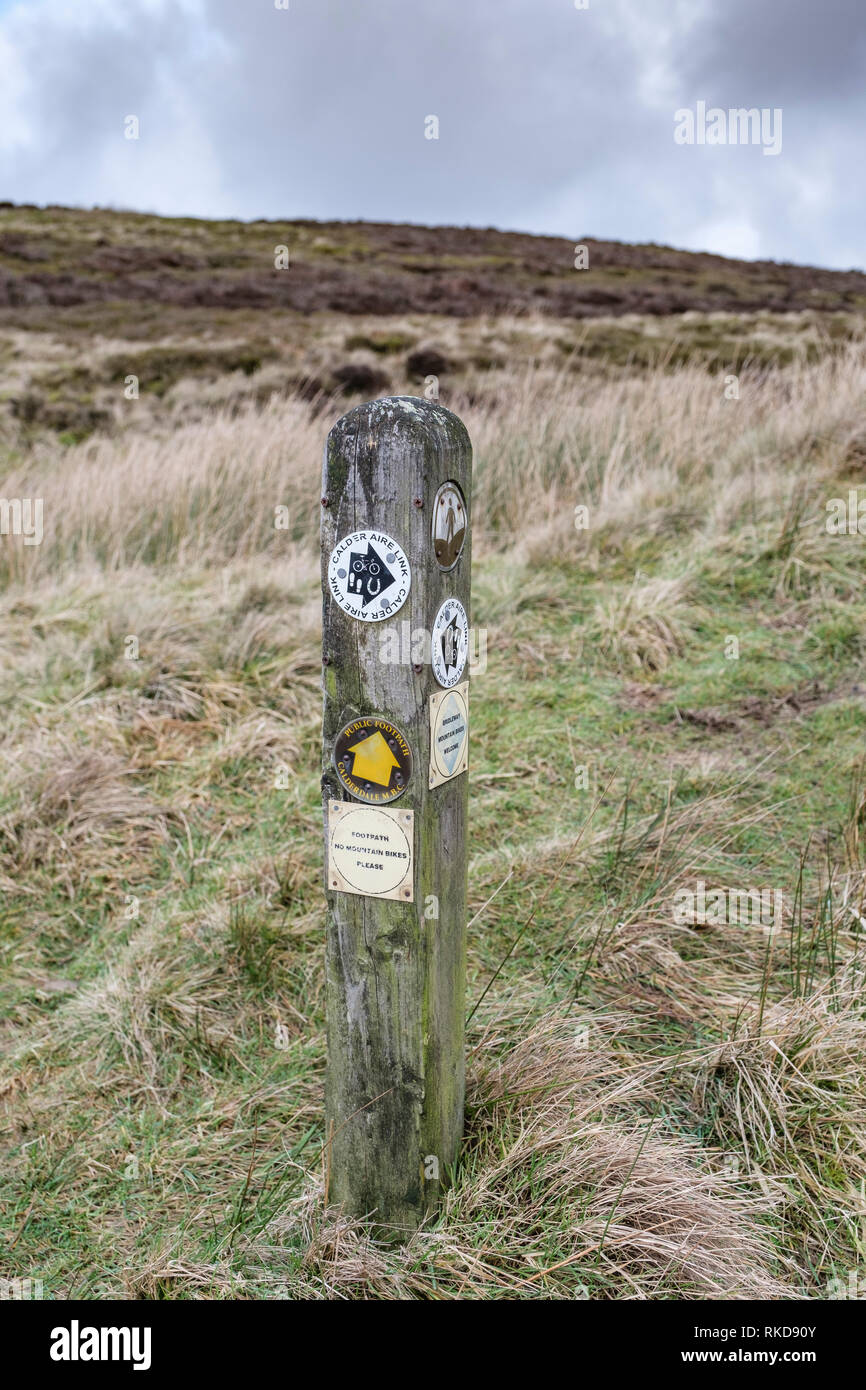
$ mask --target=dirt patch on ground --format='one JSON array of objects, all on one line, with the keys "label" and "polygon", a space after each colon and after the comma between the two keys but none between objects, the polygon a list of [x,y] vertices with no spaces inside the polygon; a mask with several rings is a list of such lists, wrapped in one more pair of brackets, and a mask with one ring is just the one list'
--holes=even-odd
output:
[{"label": "dirt patch on ground", "polygon": [[672,696],[673,691],[668,687],[644,685],[638,682],[626,682],[620,696],[620,702],[628,708],[636,710],[652,710]]},{"label": "dirt patch on ground", "polygon": [[778,696],[748,696],[733,706],[725,707],[718,706],[696,709],[678,708],[673,722],[690,724],[712,733],[737,731],[751,724],[769,727],[782,719],[798,717],[824,705],[851,698],[866,699],[866,685],[854,682],[835,689],[826,689],[820,682],[814,681]]}]

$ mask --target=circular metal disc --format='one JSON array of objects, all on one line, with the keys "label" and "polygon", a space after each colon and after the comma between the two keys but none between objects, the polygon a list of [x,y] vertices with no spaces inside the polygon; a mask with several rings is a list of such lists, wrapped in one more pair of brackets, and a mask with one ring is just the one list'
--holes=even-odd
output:
[{"label": "circular metal disc", "polygon": [[340,731],[334,743],[334,766],[342,785],[357,800],[376,805],[392,802],[404,792],[412,774],[412,752],[405,737],[393,723],[377,716],[365,716],[351,722]]},{"label": "circular metal disc", "polygon": [[453,569],[460,557],[466,539],[468,521],[466,504],[462,491],[456,482],[448,481],[440,486],[434,499],[432,515],[432,536],[435,556],[440,570],[447,571]]}]

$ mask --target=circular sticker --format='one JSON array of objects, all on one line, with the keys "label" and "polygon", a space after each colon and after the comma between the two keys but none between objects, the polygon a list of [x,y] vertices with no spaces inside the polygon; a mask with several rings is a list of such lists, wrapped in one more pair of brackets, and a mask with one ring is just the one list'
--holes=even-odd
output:
[{"label": "circular sticker", "polygon": [[337,736],[334,747],[334,764],[341,783],[355,799],[372,804],[387,804],[402,795],[411,776],[412,754],[406,739],[396,726],[381,718],[371,716],[357,719],[344,727]]},{"label": "circular sticker", "polygon": [[431,697],[431,701],[435,702],[431,720],[431,753],[430,788],[449,780],[468,768],[468,710],[467,705],[468,685],[463,685]]},{"label": "circular sticker", "polygon": [[439,568],[444,571],[453,569],[459,558],[465,542],[467,525],[467,511],[464,496],[457,482],[448,481],[440,486],[434,499],[432,521],[432,535],[435,555]]},{"label": "circular sticker", "polygon": [[361,530],[344,537],[331,553],[328,570],[328,582],[331,595],[340,607],[353,618],[367,622],[379,621],[390,617],[400,609],[409,594],[411,575],[409,562],[401,547],[391,538],[374,530]]},{"label": "circular sticker", "polygon": [[461,602],[455,598],[449,598],[442,605],[437,613],[433,628],[431,648],[433,673],[438,683],[448,689],[459,682],[467,661],[469,632],[466,612]]}]

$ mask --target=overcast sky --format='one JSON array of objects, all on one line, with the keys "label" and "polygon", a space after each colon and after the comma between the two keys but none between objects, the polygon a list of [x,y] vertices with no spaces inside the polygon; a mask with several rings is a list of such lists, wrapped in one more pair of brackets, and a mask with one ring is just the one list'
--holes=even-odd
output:
[{"label": "overcast sky", "polygon": [[[0,0],[0,197],[22,202],[104,205],[200,216],[367,219],[481,226],[637,241],[846,268],[866,265],[866,3],[862,0],[592,0],[580,11],[573,0],[288,0],[200,0]],[[675,111],[710,106],[782,109],[782,152],[767,156],[760,145],[684,145],[674,141]],[[141,121],[138,141],[124,138],[124,119],[133,114]],[[425,117],[439,118],[439,140],[425,139]]]}]

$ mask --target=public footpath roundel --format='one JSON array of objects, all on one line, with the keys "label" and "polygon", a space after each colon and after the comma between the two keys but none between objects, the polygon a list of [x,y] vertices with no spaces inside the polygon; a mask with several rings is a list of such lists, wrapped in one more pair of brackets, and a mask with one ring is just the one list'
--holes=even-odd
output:
[{"label": "public footpath roundel", "polygon": [[408,559],[401,547],[390,537],[374,530],[364,529],[347,535],[338,542],[331,555],[328,568],[328,585],[332,597],[343,611],[359,621],[368,622],[382,621],[392,616],[401,608],[409,593],[411,582],[411,571]]},{"label": "public footpath roundel", "polygon": [[377,716],[360,717],[344,726],[336,738],[334,748],[334,765],[341,782],[354,798],[372,804],[386,804],[400,796],[406,788],[412,773],[412,756],[409,743],[394,723]]},{"label": "public footpath roundel", "polygon": [[463,604],[455,598],[448,598],[440,607],[433,626],[431,653],[433,673],[440,687],[450,688],[458,683],[465,669],[468,653],[469,634],[467,614]]}]

